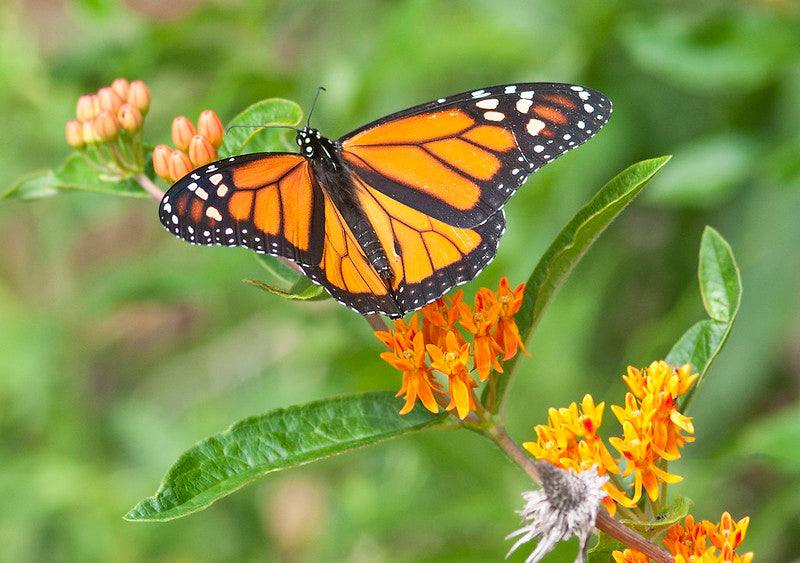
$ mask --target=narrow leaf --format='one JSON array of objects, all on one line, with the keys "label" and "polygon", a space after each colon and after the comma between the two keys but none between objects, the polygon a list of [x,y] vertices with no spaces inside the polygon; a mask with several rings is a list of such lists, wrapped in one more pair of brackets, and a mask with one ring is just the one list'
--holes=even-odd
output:
[{"label": "narrow leaf", "polygon": [[707,226],[701,241],[699,267],[698,272],[703,300],[706,310],[711,318],[728,323],[732,320],[732,316],[738,309],[741,297],[741,282],[739,272],[734,262],[731,248],[718,232]]},{"label": "narrow leaf", "polygon": [[35,199],[57,195],[59,192],[58,182],[52,170],[45,170],[27,174],[18,180],[3,194],[1,199],[9,198],[30,199]]},{"label": "narrow leaf", "polygon": [[299,279],[298,282],[288,289],[284,289],[259,280],[246,277],[243,281],[260,289],[287,299],[298,300],[322,300],[328,298],[328,295],[321,286],[315,284],[306,278]]},{"label": "narrow leaf", "polygon": [[136,197],[148,197],[148,195],[136,181],[131,178],[120,180],[112,180],[101,178],[101,173],[88,164],[79,153],[75,152],[68,156],[57,170],[48,170],[31,173],[21,178],[3,194],[1,198],[10,198],[33,199],[52,196],[67,190],[81,190]]},{"label": "narrow leaf", "polygon": [[249,278],[244,281],[261,289],[286,298],[304,300],[317,300],[326,299],[328,295],[321,286],[315,284],[306,276],[284,260],[274,256],[255,253],[256,259],[269,275],[268,282]]},{"label": "narrow leaf", "polygon": [[[527,282],[523,305],[515,318],[523,341],[527,341],[534,331],[547,307],[551,303],[561,286],[582,257],[604,230],[669,160],[670,155],[642,161],[627,168],[605,185],[585,207],[580,210],[558,235],[540,260]],[[499,378],[497,389],[498,397],[502,398],[511,381],[510,377]],[[507,362],[506,373],[513,373],[519,356]]]},{"label": "narrow leaf", "polygon": [[701,292],[706,310],[710,318],[697,323],[684,333],[665,358],[668,363],[678,366],[691,363],[693,373],[699,373],[699,377],[694,386],[690,389],[681,405],[681,411],[685,412],[694,394],[704,380],[713,362],[719,354],[728,338],[739,309],[742,291],[740,274],[730,247],[717,231],[710,227],[705,228],[700,247],[700,260],[698,271]]},{"label": "narrow leaf", "polygon": [[249,152],[285,151],[293,145],[287,141],[287,129],[259,127],[267,125],[281,125],[293,127],[300,123],[303,113],[300,107],[292,101],[278,98],[272,98],[257,102],[244,110],[232,119],[228,126],[237,125],[228,130],[219,151],[221,158],[237,155],[243,153],[246,146]]},{"label": "narrow leaf", "polygon": [[139,502],[124,518],[133,521],[164,521],[184,516],[202,510],[217,500],[270,472],[303,464],[419,430],[447,420],[444,415],[435,415],[423,409],[416,409],[404,416],[397,414],[403,402],[390,391],[379,391],[324,400],[272,411],[237,422],[227,430],[202,441],[183,454],[169,471],[155,495]]}]

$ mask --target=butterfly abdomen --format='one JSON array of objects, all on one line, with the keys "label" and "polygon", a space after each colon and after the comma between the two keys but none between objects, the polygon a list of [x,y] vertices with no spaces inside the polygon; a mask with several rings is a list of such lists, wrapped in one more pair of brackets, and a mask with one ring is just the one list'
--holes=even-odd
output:
[{"label": "butterfly abdomen", "polygon": [[369,220],[356,194],[357,188],[352,179],[352,174],[348,166],[339,156],[339,149],[327,138],[303,131],[298,134],[298,142],[306,154],[310,155],[314,180],[330,199],[334,206],[333,212],[338,212],[356,240],[368,261],[383,280],[391,281],[395,276],[386,254],[373,225]]}]

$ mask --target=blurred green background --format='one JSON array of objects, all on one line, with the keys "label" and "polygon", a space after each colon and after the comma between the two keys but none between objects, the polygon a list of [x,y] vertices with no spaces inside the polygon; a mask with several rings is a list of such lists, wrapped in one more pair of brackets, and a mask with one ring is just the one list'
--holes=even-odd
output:
[{"label": "blurred green background", "polygon": [[[590,391],[597,401],[623,404],[621,374],[628,364],[641,366],[664,356],[681,333],[704,315],[696,280],[697,252],[703,225],[712,224],[731,244],[742,271],[745,298],[732,337],[692,407],[697,439],[669,469],[686,477],[670,493],[691,496],[695,518],[717,520],[723,511],[753,518],[744,547],[763,561],[784,561],[800,552],[800,306],[800,8],[793,2],[458,1],[305,2],[108,0],[6,0],[0,8],[0,193],[26,172],[56,166],[69,152],[62,133],[78,97],[122,77],[147,81],[154,100],[145,125],[149,143],[168,142],[171,117],[213,107],[225,121],[254,101],[275,95],[293,99],[307,109],[319,84],[328,87],[314,113],[314,125],[333,138],[390,112],[462,90],[516,81],[570,81],[598,88],[615,102],[612,120],[595,139],[534,175],[507,206],[509,227],[495,262],[465,292],[496,285],[501,274],[522,283],[559,229],[615,172],[640,159],[674,153],[673,161],[599,241],[568,281],[531,342],[508,409],[510,433],[520,442],[534,438],[533,425],[545,422],[548,407],[566,406]],[[381,347],[360,317],[333,302],[290,304],[239,281],[262,273],[248,250],[192,247],[162,231],[153,200],[75,193],[40,201],[0,201],[0,557],[3,561],[498,561],[511,544],[502,538],[516,528],[526,477],[489,444],[466,432],[417,435],[270,476],[194,516],[166,524],[132,524],[120,517],[140,499],[152,494],[172,461],[193,443],[245,416],[336,394],[399,387],[399,375],[378,359]],[[545,560],[573,561],[574,540]],[[616,432],[616,421],[607,409],[606,426]]]}]

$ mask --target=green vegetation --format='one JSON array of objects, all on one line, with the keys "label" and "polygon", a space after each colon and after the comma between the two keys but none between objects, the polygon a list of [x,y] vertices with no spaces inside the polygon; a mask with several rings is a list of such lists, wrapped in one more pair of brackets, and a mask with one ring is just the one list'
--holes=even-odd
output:
[{"label": "green vegetation", "polygon": [[[120,77],[146,80],[154,99],[144,127],[147,143],[168,143],[171,117],[213,108],[226,123],[257,100],[282,96],[307,110],[319,85],[325,86],[312,123],[332,138],[397,109],[471,88],[518,81],[568,81],[595,87],[614,100],[614,115],[597,137],[534,175],[507,205],[508,227],[496,259],[464,293],[508,275],[512,286],[525,281],[560,230],[605,182],[632,163],[669,153],[675,156],[597,241],[550,304],[518,365],[507,409],[509,434],[518,442],[535,439],[533,425],[546,422],[547,408],[565,406],[589,392],[598,400],[619,401],[625,367],[665,357],[689,326],[709,333],[709,350],[672,349],[671,357],[712,359],[715,344],[729,339],[692,403],[696,441],[669,470],[685,477],[670,490],[694,500],[694,517],[716,520],[724,510],[752,518],[744,548],[765,561],[785,560],[800,551],[798,520],[798,378],[800,195],[800,12],[788,2],[629,5],[585,0],[570,3],[292,2],[160,6],[155,14],[146,3],[78,2],[45,11],[30,3],[10,2],[0,8],[0,107],[2,195],[24,174],[58,166],[70,153],[63,134],[78,97]],[[328,397],[399,388],[399,375],[377,356],[384,350],[361,318],[332,301],[291,301],[259,290],[242,279],[264,279],[264,268],[250,251],[189,246],[161,229],[153,200],[77,191],[54,198],[0,200],[0,511],[0,559],[14,561],[269,561],[273,560],[462,561],[500,560],[509,546],[502,538],[518,526],[519,492],[529,487],[528,478],[487,443],[466,432],[421,432],[268,476],[196,515],[164,523],[132,523],[122,519],[139,500],[149,496],[182,452],[240,419]],[[729,249],[734,249],[744,291],[735,327],[727,334],[737,288],[697,284],[698,248],[712,270]],[[545,559],[572,561],[572,542]],[[428,420],[423,410],[405,424],[421,426]]]}]

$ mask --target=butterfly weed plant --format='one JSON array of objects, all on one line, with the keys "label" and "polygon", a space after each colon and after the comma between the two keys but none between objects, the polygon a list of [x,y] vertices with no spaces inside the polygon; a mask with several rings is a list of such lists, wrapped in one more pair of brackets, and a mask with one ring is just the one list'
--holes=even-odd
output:
[{"label": "butterfly weed plant", "polygon": [[[742,293],[739,273],[730,247],[715,229],[706,227],[699,250],[699,284],[708,318],[689,328],[664,356],[643,367],[629,367],[622,377],[629,390],[624,397],[609,397],[612,423],[605,404],[588,394],[565,407],[552,406],[547,421],[531,421],[532,433],[515,441],[504,428],[505,410],[515,377],[535,377],[519,363],[543,316],[562,284],[601,233],[667,163],[669,156],[637,162],[614,177],[563,228],[523,283],[512,284],[502,276],[496,290],[481,286],[469,304],[459,289],[387,324],[379,315],[369,315],[363,330],[371,330],[386,349],[380,356],[399,375],[399,390],[354,394],[278,409],[240,421],[186,451],[168,471],[155,495],[141,501],[124,516],[129,521],[164,521],[192,514],[264,475],[411,433],[445,428],[470,430],[491,441],[539,487],[522,493],[521,526],[508,535],[512,552],[536,539],[527,561],[538,561],[562,539],[579,537],[578,560],[628,562],[750,562],[753,553],[737,554],[750,520],[724,513],[718,522],[696,522],[690,513],[691,500],[668,495],[669,484],[682,480],[677,468],[669,466],[693,440],[693,421],[687,413],[693,394],[702,386],[735,321]],[[4,196],[32,199],[77,189],[162,200],[164,192],[159,183],[169,186],[199,167],[254,149],[288,150],[285,128],[229,128],[227,134],[214,111],[203,111],[195,124],[183,115],[173,119],[172,146],[145,144],[143,130],[151,99],[145,83],[120,79],[77,101],[76,118],[66,122],[66,139],[75,152],[56,169],[32,174],[19,180]],[[323,299],[328,296],[289,262],[259,254],[270,281],[246,280],[272,293],[297,301]],[[229,125],[298,126],[303,115],[299,107],[289,100],[271,99],[254,104],[232,119]],[[599,529],[599,540],[590,548],[590,538]]]}]

